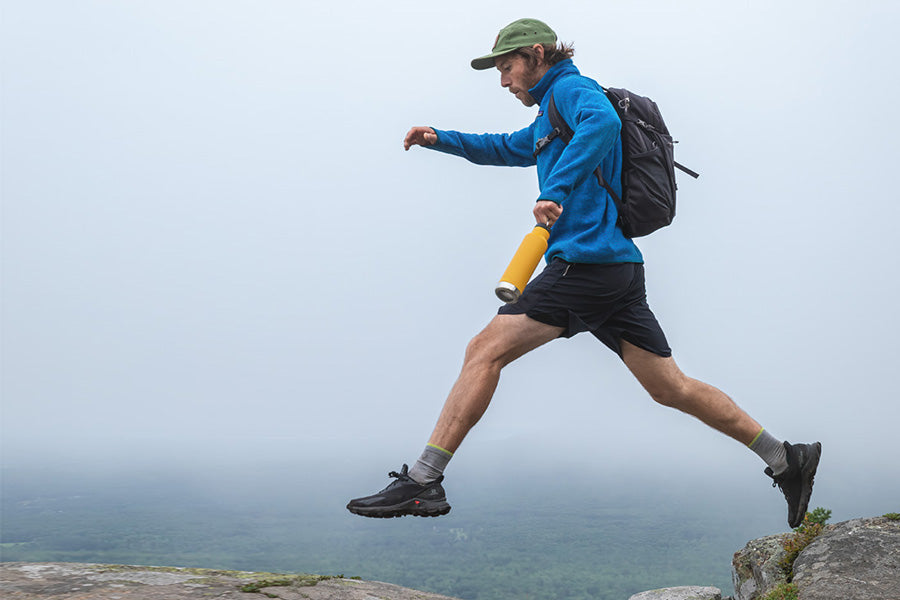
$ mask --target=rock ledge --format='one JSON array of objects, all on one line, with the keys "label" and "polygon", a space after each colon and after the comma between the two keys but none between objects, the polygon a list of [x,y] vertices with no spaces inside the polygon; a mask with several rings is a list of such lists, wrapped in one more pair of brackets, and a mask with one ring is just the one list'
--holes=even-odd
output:
[{"label": "rock ledge", "polygon": [[337,577],[264,573],[169,567],[158,567],[72,563],[1,563],[0,568],[0,595],[6,600],[169,600],[197,600],[201,598],[215,598],[219,600],[257,600],[265,597],[286,600],[440,600],[458,600],[445,596],[413,590],[390,584]]}]

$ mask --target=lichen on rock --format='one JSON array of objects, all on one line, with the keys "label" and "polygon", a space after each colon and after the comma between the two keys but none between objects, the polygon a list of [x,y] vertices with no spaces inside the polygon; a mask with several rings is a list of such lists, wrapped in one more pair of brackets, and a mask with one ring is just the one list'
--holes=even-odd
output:
[{"label": "lichen on rock", "polygon": [[734,600],[757,600],[769,590],[778,585],[786,582],[786,576],[781,566],[782,559],[785,554],[784,542],[789,534],[776,534],[750,541],[744,548],[734,554],[732,562],[732,578],[735,591]]}]

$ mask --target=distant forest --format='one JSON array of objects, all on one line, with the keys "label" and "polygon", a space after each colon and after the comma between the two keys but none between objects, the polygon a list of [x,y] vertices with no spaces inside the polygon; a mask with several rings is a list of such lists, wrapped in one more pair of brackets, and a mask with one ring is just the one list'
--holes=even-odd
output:
[{"label": "distant forest", "polygon": [[569,486],[468,486],[450,497],[455,509],[447,517],[376,520],[352,516],[343,509],[346,498],[284,490],[277,481],[256,481],[227,490],[205,487],[203,482],[155,477],[86,479],[61,477],[49,482],[45,477],[5,473],[0,540],[3,561],[60,561],[204,567],[209,568],[353,576],[392,583],[469,600],[621,600],[638,591],[677,585],[714,585],[731,594],[730,558],[748,539],[771,531],[759,532],[758,525],[735,518],[734,507],[712,506],[701,497],[638,494],[629,489],[611,494]]}]

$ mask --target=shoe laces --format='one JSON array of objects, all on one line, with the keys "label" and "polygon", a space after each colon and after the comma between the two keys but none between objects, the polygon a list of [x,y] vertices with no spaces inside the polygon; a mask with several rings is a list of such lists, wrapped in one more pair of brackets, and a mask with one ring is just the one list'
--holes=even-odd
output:
[{"label": "shoe laces", "polygon": [[403,464],[400,472],[392,471],[388,472],[388,476],[397,480],[388,485],[390,487],[401,482],[409,482],[423,487],[427,487],[432,485],[441,483],[444,478],[443,474],[435,480],[421,484],[408,475],[408,468],[407,464]]},{"label": "shoe laces", "polygon": [[388,474],[389,477],[397,479],[400,481],[412,481],[408,474],[408,466],[405,464],[403,464],[400,472],[390,471]]},{"label": "shoe laces", "polygon": [[764,473],[773,479],[772,488],[778,487],[783,479],[782,474],[778,476],[774,475],[772,469],[767,466]]}]

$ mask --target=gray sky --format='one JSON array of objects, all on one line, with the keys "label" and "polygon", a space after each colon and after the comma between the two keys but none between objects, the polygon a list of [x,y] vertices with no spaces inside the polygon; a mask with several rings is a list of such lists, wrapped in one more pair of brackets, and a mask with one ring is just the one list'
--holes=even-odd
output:
[{"label": "gray sky", "polygon": [[[522,15],[542,18],[576,48],[576,65],[603,84],[632,88],[657,100],[677,140],[677,159],[703,174],[698,181],[682,178],[675,225],[638,242],[647,262],[649,299],[685,372],[723,388],[778,437],[825,444],[820,485],[836,494],[875,493],[900,473],[895,440],[900,407],[892,379],[900,360],[898,298],[900,198],[891,174],[897,169],[899,10],[896,2],[571,2],[552,10],[547,2],[485,3],[366,2],[210,1],[35,1],[2,3],[2,436],[7,465],[36,454],[62,459],[88,450],[112,456],[159,456],[175,446],[213,454],[226,444],[237,452],[325,452],[341,464],[381,475],[418,455],[461,362],[464,345],[497,311],[493,286],[531,222],[537,188],[534,170],[481,167],[419,148],[404,154],[401,141],[408,127],[420,124],[475,132],[516,130],[535,117],[500,87],[496,72],[474,72],[467,62],[488,51],[499,28]],[[513,446],[526,461],[560,457],[568,464],[652,463],[668,471],[733,470],[756,478],[764,465],[739,445],[648,399],[616,358],[588,335],[550,344],[509,367],[489,412],[461,449],[462,462],[498,460]]]}]

